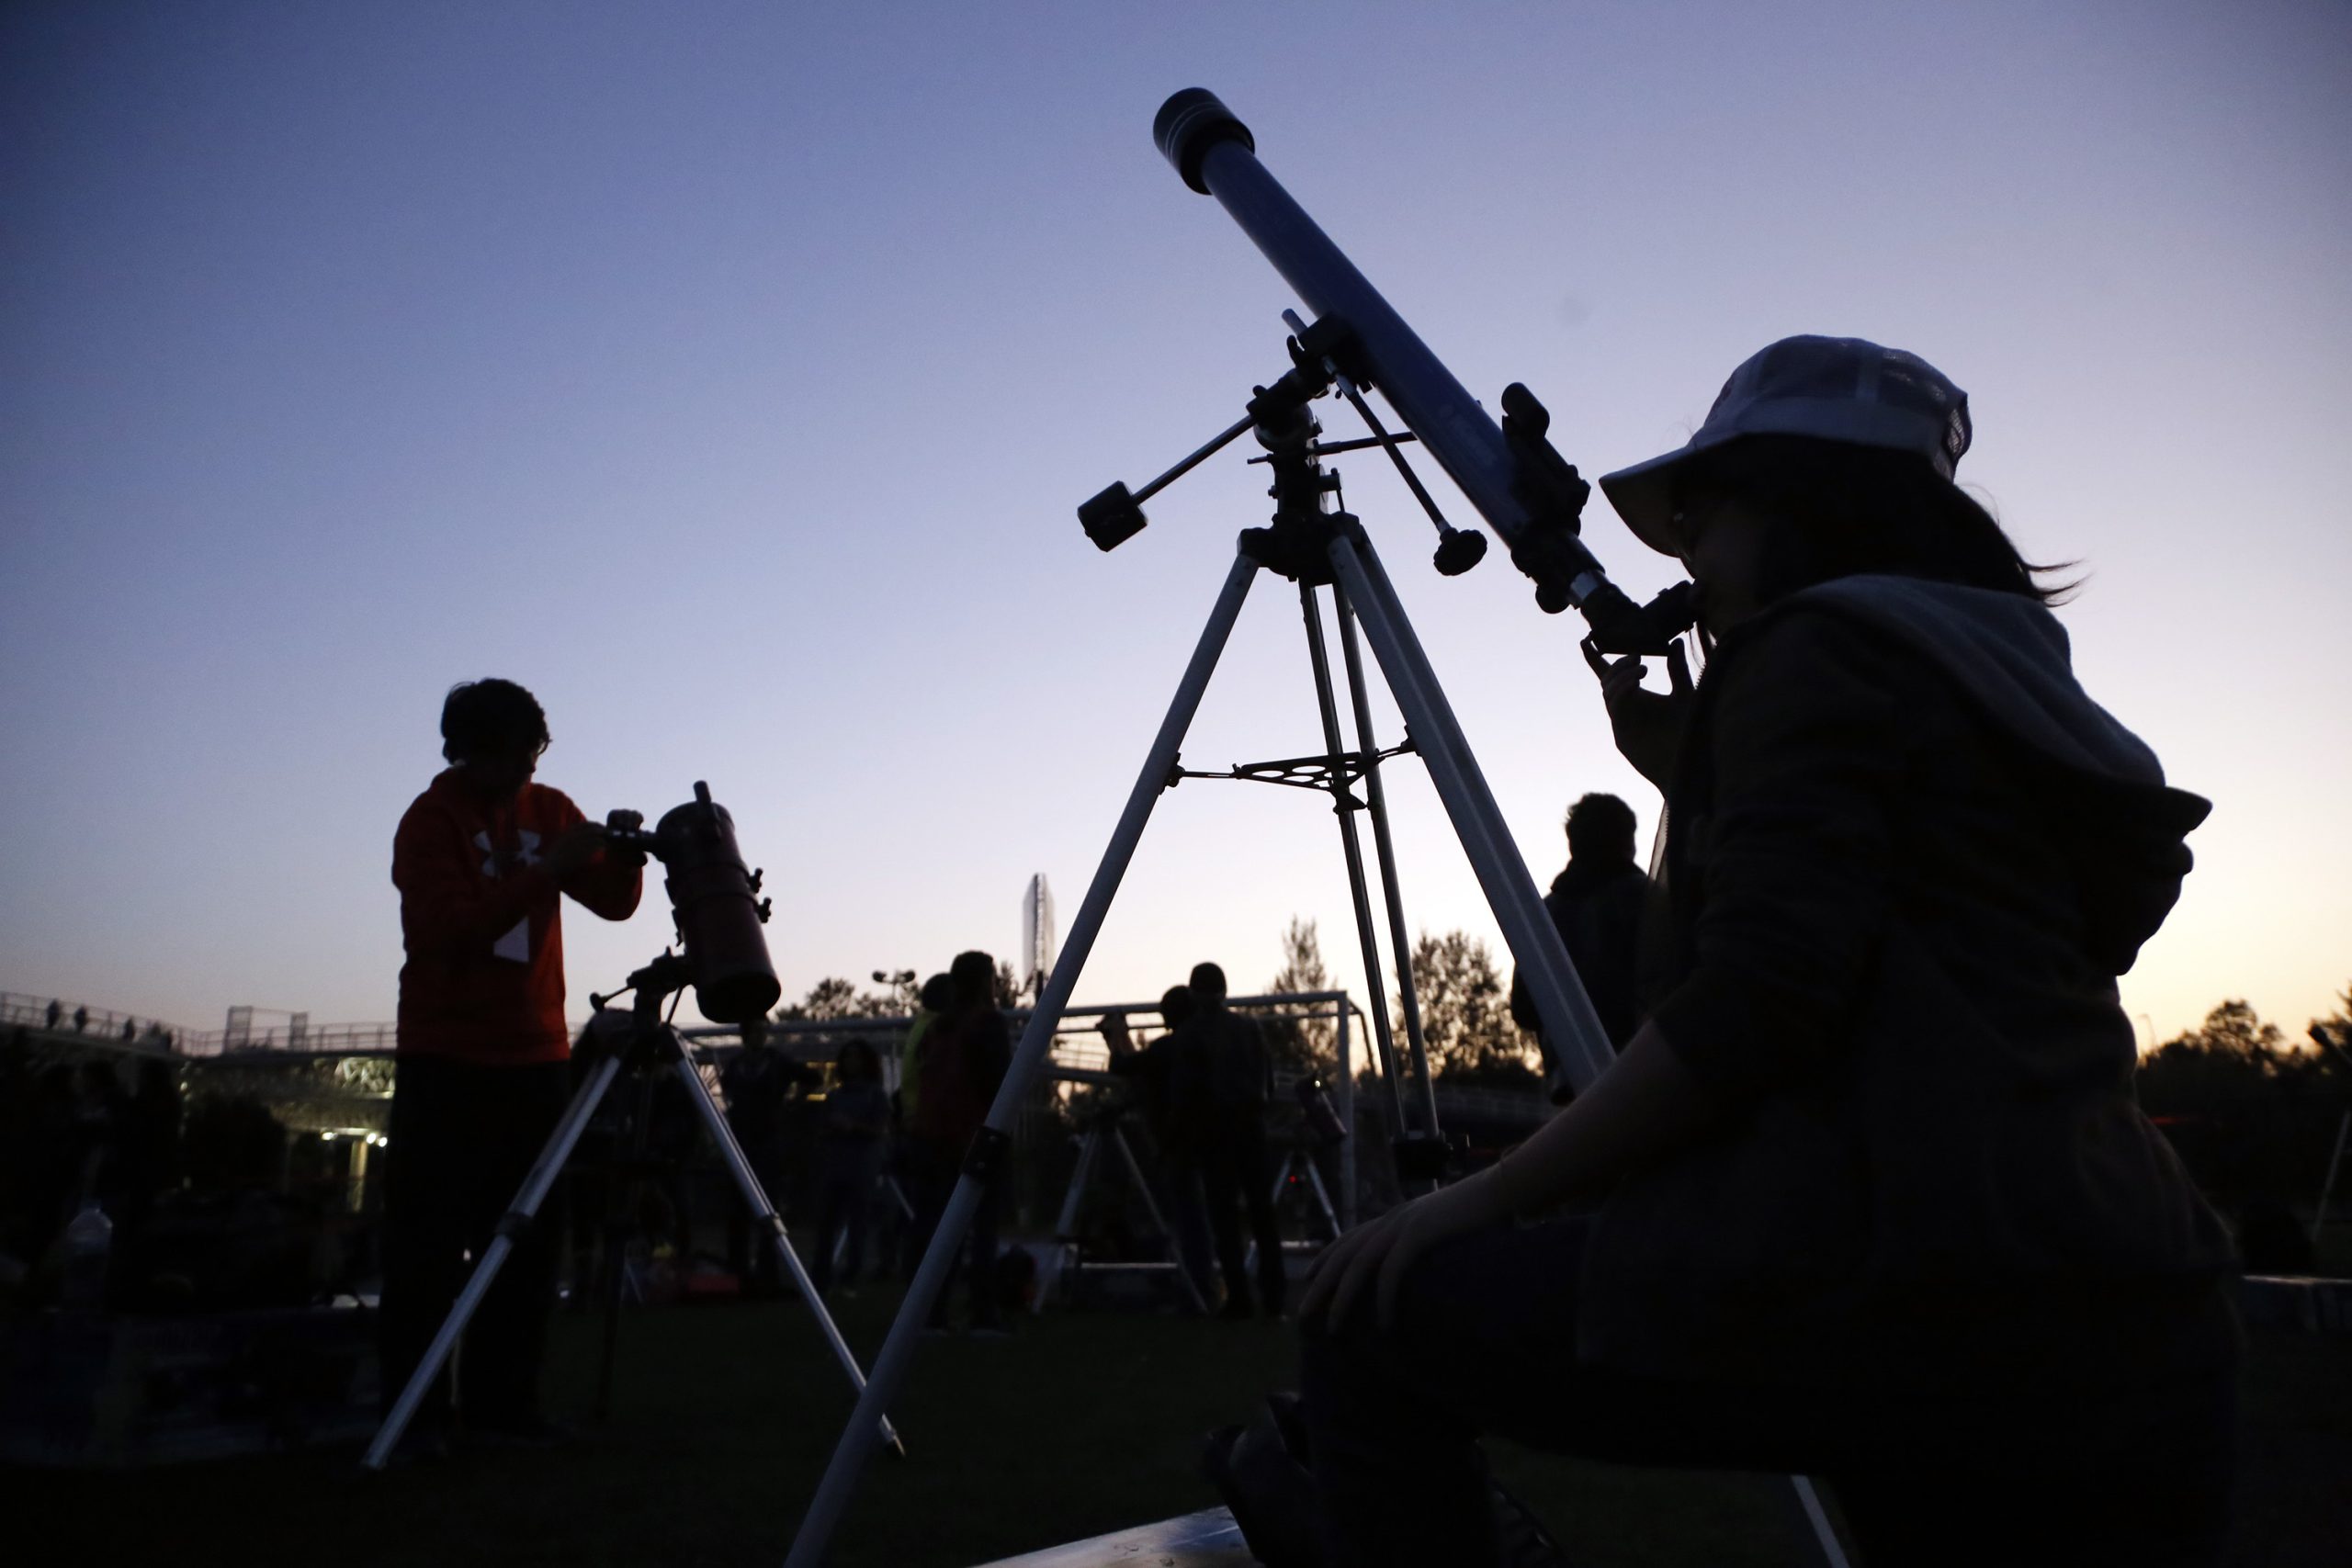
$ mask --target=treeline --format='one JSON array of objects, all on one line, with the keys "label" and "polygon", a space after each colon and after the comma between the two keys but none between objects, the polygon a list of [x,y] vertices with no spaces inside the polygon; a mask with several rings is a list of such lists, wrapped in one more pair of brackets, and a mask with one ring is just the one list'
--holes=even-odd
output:
[{"label": "treeline", "polygon": [[2227,1210],[2278,1204],[2303,1210],[2317,1200],[2346,1111],[2352,1109],[2352,986],[2347,987],[2334,1015],[2311,1021],[2303,1040],[2294,1040],[2241,999],[2224,1000],[2196,1028],[2162,1043],[2141,1058],[2137,1087],[2143,1108],[2156,1121],[2208,1195]]},{"label": "treeline", "polygon": [[[2304,1038],[2294,1038],[2240,999],[2224,1000],[2199,1025],[2155,1046],[2140,1060],[2136,1086],[2143,1110],[2161,1125],[2201,1187],[2216,1203],[2233,1212],[2267,1202],[2307,1210],[2318,1196],[2343,1118],[2352,1104],[2352,986],[2347,986],[2334,1014],[2310,1022]],[[1411,956],[1425,1044],[1438,1078],[1457,1085],[1535,1091],[1542,1087],[1533,1042],[1510,1017],[1507,972],[1485,942],[1461,931],[1419,936]],[[780,1020],[901,1015],[915,1011],[916,972],[875,971],[871,989],[837,977],[821,980],[800,1002],[777,1010]],[[1283,935],[1283,965],[1261,987],[1272,994],[1332,990],[1315,921],[1295,918]],[[1270,1019],[1269,1038],[1280,1064],[1295,1071],[1327,1071],[1336,1061],[1332,1026],[1326,1019]],[[1401,1050],[1405,1035],[1401,1005],[1389,976],[1393,1027]],[[1018,989],[1008,966],[1000,976],[1001,1000],[1012,1006]],[[1371,1041],[1359,1040],[1353,1052],[1360,1066],[1371,1060]]]}]

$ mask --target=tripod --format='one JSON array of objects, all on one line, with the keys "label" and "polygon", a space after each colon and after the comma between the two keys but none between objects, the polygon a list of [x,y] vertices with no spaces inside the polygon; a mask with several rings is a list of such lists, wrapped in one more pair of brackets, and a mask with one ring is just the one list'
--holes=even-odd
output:
[{"label": "tripod", "polygon": [[[873,1446],[878,1417],[905,1378],[922,1326],[948,1275],[986,1183],[1006,1158],[1014,1114],[1045,1066],[1055,1030],[1159,795],[1182,777],[1177,754],[1250,588],[1262,567],[1297,581],[1307,617],[1327,750],[1322,786],[1332,790],[1344,768],[1366,777],[1384,872],[1391,873],[1384,806],[1374,785],[1377,758],[1351,622],[1358,617],[1503,935],[1532,993],[1544,1030],[1579,1088],[1598,1077],[1611,1056],[1606,1037],[1385,570],[1355,517],[1322,508],[1336,485],[1322,470],[1307,402],[1329,387],[1335,373],[1303,353],[1291,372],[1253,399],[1245,420],[1174,470],[1179,474],[1231,437],[1253,427],[1275,471],[1273,526],[1243,532],[1237,555],[983,1126],[975,1139],[938,1229],[793,1543],[786,1568],[816,1568]],[[1380,1054],[1401,1129],[1406,1125],[1352,813],[1341,807],[1342,832]],[[1330,591],[1342,631],[1360,747],[1342,754],[1328,660],[1323,654],[1317,586]],[[1415,1154],[1416,1174],[1435,1178],[1430,1156],[1442,1163],[1435,1104],[1417,1028],[1408,1034],[1422,1103],[1420,1136],[1399,1144]],[[1402,936],[1402,916],[1393,874],[1385,875],[1392,934]]]},{"label": "tripod", "polygon": [[1082,1258],[1080,1229],[1082,1205],[1106,1144],[1116,1154],[1131,1185],[1166,1250],[1168,1266],[1171,1268],[1188,1303],[1195,1312],[1205,1313],[1208,1306],[1200,1283],[1188,1265],[1177,1228],[1170,1223],[1125,1131],[1125,1108],[1114,1106],[1084,1131],[1056,1227],[1056,1238],[1077,1258]]},{"label": "tripod", "polygon": [[[380,1471],[517,1242],[533,1222],[606,1093],[625,1069],[647,1079],[665,1069],[674,1072],[724,1158],[745,1202],[772,1233],[779,1253],[854,1386],[863,1394],[867,1382],[791,1246],[785,1223],[763,1191],[711,1091],[687,1055],[678,1032],[662,1019],[662,1002],[694,980],[688,960],[667,952],[628,979],[636,999],[627,1016],[607,1009],[602,997],[582,1048],[593,1065],[432,1342],[365,1454],[363,1464]],[[872,1436],[904,1455],[903,1443],[879,1406],[869,1414],[861,1404],[859,1419],[875,1423]],[[621,1262],[616,1255],[605,1261],[617,1273]],[[612,1321],[607,1322],[607,1373]]]}]

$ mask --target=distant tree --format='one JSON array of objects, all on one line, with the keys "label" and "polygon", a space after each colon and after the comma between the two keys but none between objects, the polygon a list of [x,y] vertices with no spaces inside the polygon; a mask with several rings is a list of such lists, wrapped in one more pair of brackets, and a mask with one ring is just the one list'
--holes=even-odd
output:
[{"label": "distant tree", "polygon": [[2352,1065],[2344,1059],[2352,1059],[2352,984],[2347,984],[2344,991],[2338,995],[2336,1010],[2327,1018],[2312,1020],[2309,1030],[2314,1033],[2324,1033],[2335,1052],[2342,1055],[2336,1065],[2341,1068]]},{"label": "distant tree", "polygon": [[[1329,1019],[1296,1016],[1287,1009],[1263,1017],[1266,1040],[1279,1069],[1302,1073],[1322,1073],[1336,1066],[1335,1027]],[[1266,986],[1271,993],[1314,993],[1334,989],[1320,953],[1317,922],[1294,916],[1283,934],[1283,964]]]},{"label": "distant tree", "polygon": [[895,1016],[906,1010],[894,994],[861,991],[852,980],[838,976],[826,976],[816,983],[800,1001],[777,1009],[774,1016],[779,1021],[817,1021],[838,1019]]},{"label": "distant tree", "polygon": [[1009,960],[998,959],[993,988],[998,1008],[1008,1010],[1023,1005],[1023,987]]},{"label": "distant tree", "polygon": [[2141,1058],[2135,1084],[2141,1105],[2165,1133],[2198,1182],[2217,1203],[2233,1208],[2257,1202],[2308,1205],[2315,1197],[2352,1076],[2314,1046],[2292,1041],[2242,999],[2231,999],[2214,1008],[2199,1027],[2167,1041]]},{"label": "distant tree", "polygon": [[[1506,1087],[1537,1083],[1531,1044],[1510,1017],[1507,994],[1491,953],[1483,942],[1455,930],[1435,939],[1424,931],[1415,944],[1412,963],[1425,1043],[1433,1075],[1455,1081]],[[1401,1049],[1404,1032],[1400,1010],[1396,1029]]]},{"label": "distant tree", "polygon": [[2249,1003],[2232,998],[2213,1008],[2199,1026],[2159,1045],[2141,1059],[2136,1085],[2143,1106],[2189,1113],[2262,1094],[2281,1076],[2294,1073],[2296,1052],[2278,1026],[2261,1019]]}]

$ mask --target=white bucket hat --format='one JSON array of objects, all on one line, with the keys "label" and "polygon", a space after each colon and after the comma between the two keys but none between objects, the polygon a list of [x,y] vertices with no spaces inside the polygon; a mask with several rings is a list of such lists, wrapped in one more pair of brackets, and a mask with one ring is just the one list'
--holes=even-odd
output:
[{"label": "white bucket hat", "polygon": [[1919,356],[1860,339],[1802,335],[1780,339],[1735,369],[1700,427],[1682,448],[1603,476],[1598,482],[1614,509],[1637,538],[1664,554],[1680,553],[1674,521],[1677,468],[1708,450],[1746,434],[1783,434],[1918,454],[1949,480],[1973,435],[1964,392]]}]

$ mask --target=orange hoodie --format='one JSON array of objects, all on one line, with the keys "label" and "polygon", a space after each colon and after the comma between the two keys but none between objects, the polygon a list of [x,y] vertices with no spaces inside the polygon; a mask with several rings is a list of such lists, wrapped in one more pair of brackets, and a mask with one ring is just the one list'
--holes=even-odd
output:
[{"label": "orange hoodie", "polygon": [[496,1066],[561,1061],[569,1056],[559,893],[566,893],[607,920],[626,919],[638,907],[642,872],[601,853],[560,887],[540,863],[541,849],[585,819],[571,800],[551,787],[528,783],[513,802],[488,807],[462,789],[457,768],[441,773],[405,812],[395,836],[392,879],[399,891],[406,960],[401,973],[396,1050]]}]

